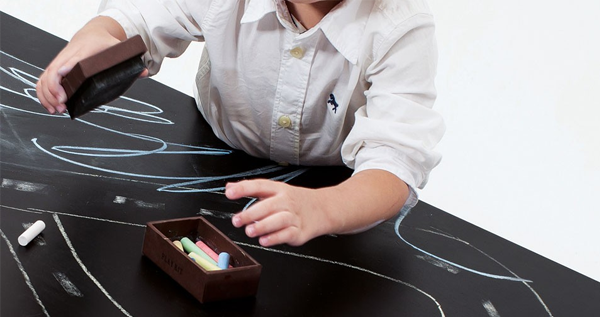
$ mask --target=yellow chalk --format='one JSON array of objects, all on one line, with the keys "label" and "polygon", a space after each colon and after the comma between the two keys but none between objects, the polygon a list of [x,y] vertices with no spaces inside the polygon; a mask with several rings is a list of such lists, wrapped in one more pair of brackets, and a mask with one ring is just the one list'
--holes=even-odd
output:
[{"label": "yellow chalk", "polygon": [[194,261],[207,271],[219,270],[221,269],[217,266],[211,263],[199,255],[193,252],[190,252],[189,255]]},{"label": "yellow chalk", "polygon": [[178,240],[174,241],[173,240],[173,244],[182,251],[184,251],[184,249],[182,243]]}]

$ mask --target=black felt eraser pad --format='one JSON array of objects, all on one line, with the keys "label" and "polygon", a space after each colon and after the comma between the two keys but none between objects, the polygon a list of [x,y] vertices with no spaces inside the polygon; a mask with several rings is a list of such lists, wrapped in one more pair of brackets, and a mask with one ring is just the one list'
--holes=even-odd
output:
[{"label": "black felt eraser pad", "polygon": [[141,37],[137,35],[78,62],[68,74],[62,79],[61,83],[67,95],[66,107],[72,120],[100,106],[116,99],[127,91],[146,68],[140,56],[146,52],[146,47]]}]

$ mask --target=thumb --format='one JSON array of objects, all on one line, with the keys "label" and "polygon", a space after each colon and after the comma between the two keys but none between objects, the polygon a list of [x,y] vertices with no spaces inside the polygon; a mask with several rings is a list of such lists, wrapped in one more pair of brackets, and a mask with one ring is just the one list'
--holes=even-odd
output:
[{"label": "thumb", "polygon": [[57,72],[61,77],[65,77],[72,69],[75,66],[70,63],[59,68]]}]

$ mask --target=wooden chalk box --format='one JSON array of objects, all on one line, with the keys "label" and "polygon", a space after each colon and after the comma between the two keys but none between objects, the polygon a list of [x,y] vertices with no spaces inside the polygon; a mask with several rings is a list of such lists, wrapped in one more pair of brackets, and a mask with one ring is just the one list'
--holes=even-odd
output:
[{"label": "wooden chalk box", "polygon": [[[147,223],[143,245],[142,254],[147,257],[202,303],[250,296],[255,295],[257,291],[262,266],[231,240],[203,217],[192,217],[160,221],[156,221]],[[175,246],[172,241],[187,237],[194,241],[200,239],[218,252],[226,252],[230,254],[230,262],[233,267],[224,270],[210,271],[205,270],[198,265],[185,253]]]}]

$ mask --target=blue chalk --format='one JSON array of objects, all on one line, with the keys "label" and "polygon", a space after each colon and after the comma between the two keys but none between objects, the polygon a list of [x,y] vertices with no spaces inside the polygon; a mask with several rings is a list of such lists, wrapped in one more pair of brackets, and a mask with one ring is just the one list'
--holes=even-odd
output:
[{"label": "blue chalk", "polygon": [[221,252],[218,257],[218,267],[222,269],[227,269],[229,265],[230,256],[229,254],[225,252]]}]

